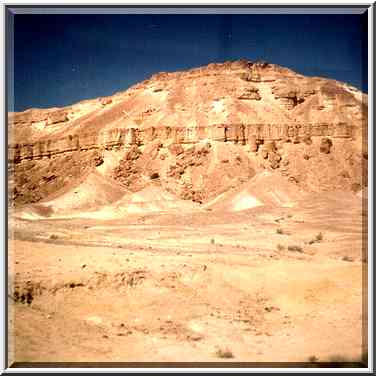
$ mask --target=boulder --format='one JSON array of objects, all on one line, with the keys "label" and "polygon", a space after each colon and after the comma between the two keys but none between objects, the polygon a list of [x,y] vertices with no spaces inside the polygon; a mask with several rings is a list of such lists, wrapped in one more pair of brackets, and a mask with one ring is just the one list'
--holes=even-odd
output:
[{"label": "boulder", "polygon": [[325,154],[329,154],[332,146],[333,145],[331,140],[330,139],[325,137],[321,139],[320,150],[320,152]]},{"label": "boulder", "polygon": [[276,145],[274,141],[269,141],[264,144],[265,146],[264,145],[265,150],[267,150],[269,152],[273,152],[277,151],[277,149]]},{"label": "boulder", "polygon": [[261,155],[263,159],[267,159],[268,157],[268,151],[263,147],[261,151]]},{"label": "boulder", "polygon": [[268,153],[268,157],[270,164],[271,168],[274,169],[278,168],[280,164],[281,159],[282,159],[280,155],[278,153],[274,152],[270,152]]}]

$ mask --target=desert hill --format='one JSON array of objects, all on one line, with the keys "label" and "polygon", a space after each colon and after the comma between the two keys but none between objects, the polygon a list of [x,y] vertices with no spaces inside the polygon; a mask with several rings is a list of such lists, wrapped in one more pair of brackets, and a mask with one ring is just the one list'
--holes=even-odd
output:
[{"label": "desert hill", "polygon": [[303,367],[364,367],[367,357],[367,339],[363,336],[368,317],[364,284],[367,278],[367,175],[367,96],[347,84],[322,78],[306,77],[274,64],[235,61],[174,73],[159,73],[125,91],[109,97],[88,100],[66,107],[9,114],[9,217],[8,246],[9,358],[21,362],[211,362],[216,368],[219,362],[284,362],[298,362]]},{"label": "desert hill", "polygon": [[247,190],[247,184],[262,173],[269,172],[276,182],[283,181],[292,191],[313,192],[344,190],[358,192],[367,184],[362,174],[366,173],[367,155],[365,134],[367,129],[367,96],[356,89],[342,82],[316,77],[306,77],[278,65],[240,60],[197,68],[182,72],[155,74],[149,79],[113,96],[83,101],[68,107],[42,110],[35,109],[9,114],[9,144],[8,165],[10,170],[11,200],[16,206],[51,201],[60,192],[65,195],[81,183],[91,185],[90,181],[82,182],[84,177],[91,176],[93,185],[100,184],[104,204],[111,193],[105,193],[98,177],[109,180],[108,190],[134,193],[158,185],[161,191],[176,198],[206,204],[230,190]]}]

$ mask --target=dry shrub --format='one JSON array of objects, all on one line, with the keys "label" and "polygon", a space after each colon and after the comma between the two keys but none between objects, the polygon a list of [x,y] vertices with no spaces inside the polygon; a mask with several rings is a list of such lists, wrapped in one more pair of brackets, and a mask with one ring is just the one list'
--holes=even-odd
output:
[{"label": "dry shrub", "polygon": [[289,250],[289,251],[303,253],[303,248],[301,246],[295,245],[291,245],[286,248]]},{"label": "dry shrub", "polygon": [[319,242],[323,240],[323,235],[320,231],[316,236],[315,239],[318,243]]},{"label": "dry shrub", "polygon": [[312,357],[311,355],[308,359],[309,362],[317,362],[319,360],[318,357],[317,358],[314,354]]},{"label": "dry shrub", "polygon": [[342,257],[342,259],[343,261],[352,262],[354,261],[352,257],[346,255]]},{"label": "dry shrub", "polygon": [[223,359],[227,359],[234,358],[234,356],[230,349],[227,348],[223,349],[222,350],[221,348],[216,351],[216,356]]},{"label": "dry shrub", "polygon": [[285,248],[283,245],[279,244],[277,246],[277,250],[279,251],[283,251]]}]

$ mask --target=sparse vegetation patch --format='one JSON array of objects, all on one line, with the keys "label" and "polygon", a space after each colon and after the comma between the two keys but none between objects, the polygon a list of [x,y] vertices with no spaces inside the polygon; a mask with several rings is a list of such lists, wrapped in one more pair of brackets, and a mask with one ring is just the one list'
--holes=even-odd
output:
[{"label": "sparse vegetation patch", "polygon": [[342,257],[342,260],[345,261],[349,262],[353,262],[355,260],[351,257],[346,255]]},{"label": "sparse vegetation patch", "polygon": [[277,250],[279,251],[283,251],[285,248],[283,245],[279,244],[277,246]]},{"label": "sparse vegetation patch", "polygon": [[222,350],[221,348],[216,351],[216,356],[223,359],[227,359],[234,358],[234,356],[230,349],[227,348],[223,349]]},{"label": "sparse vegetation patch", "polygon": [[323,236],[322,232],[320,232],[313,238],[315,239],[311,239],[309,242],[310,246],[312,244],[321,242],[323,240]]},{"label": "sparse vegetation patch", "polygon": [[287,248],[289,251],[303,253],[303,248],[301,246],[295,245],[289,245]]}]

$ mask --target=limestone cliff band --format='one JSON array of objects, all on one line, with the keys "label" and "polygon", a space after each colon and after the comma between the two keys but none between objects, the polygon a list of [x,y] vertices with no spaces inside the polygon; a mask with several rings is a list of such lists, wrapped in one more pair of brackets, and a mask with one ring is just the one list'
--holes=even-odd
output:
[{"label": "limestone cliff band", "polygon": [[319,137],[352,138],[352,126],[345,124],[285,124],[281,125],[265,124],[256,125],[234,124],[219,124],[208,127],[197,127],[193,128],[179,127],[171,127],[159,128],[153,127],[142,130],[135,128],[114,129],[96,134],[71,135],[57,139],[43,140],[27,144],[13,144],[9,145],[8,163],[19,163],[23,160],[49,158],[57,154],[67,153],[75,151],[85,151],[95,149],[115,149],[133,145],[144,145],[158,138],[180,144],[188,144],[207,139],[222,142],[233,142],[243,144],[249,144],[252,148],[267,141],[276,141],[280,140],[298,142],[305,137]]}]

